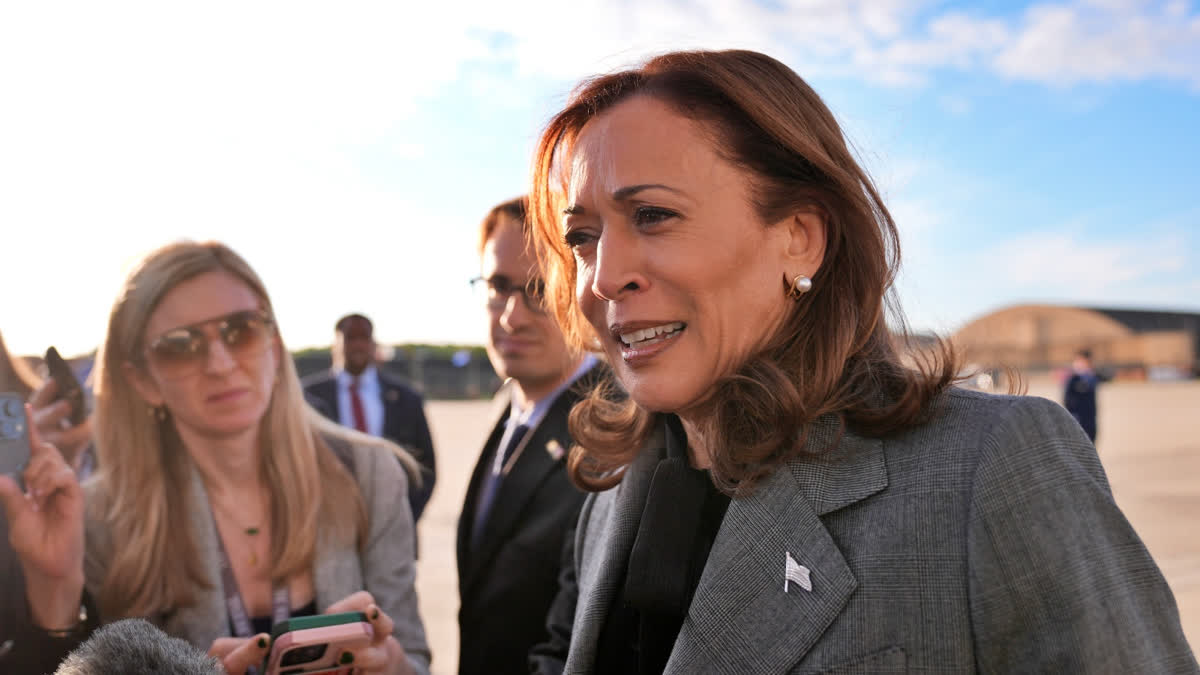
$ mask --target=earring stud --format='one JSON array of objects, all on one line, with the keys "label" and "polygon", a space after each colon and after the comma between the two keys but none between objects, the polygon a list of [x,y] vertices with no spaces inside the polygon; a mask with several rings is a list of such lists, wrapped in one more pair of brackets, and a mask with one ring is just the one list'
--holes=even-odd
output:
[{"label": "earring stud", "polygon": [[811,290],[813,286],[812,280],[803,274],[799,274],[794,277],[791,283],[788,294],[790,298],[797,300],[803,295]]}]

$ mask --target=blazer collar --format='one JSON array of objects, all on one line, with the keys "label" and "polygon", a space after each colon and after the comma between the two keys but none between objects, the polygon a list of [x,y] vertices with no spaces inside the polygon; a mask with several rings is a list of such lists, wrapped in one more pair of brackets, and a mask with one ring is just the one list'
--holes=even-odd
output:
[{"label": "blazer collar", "polygon": [[[887,487],[888,478],[881,441],[846,433],[839,437],[836,419],[823,417],[812,425],[807,446],[820,454],[804,454],[767,478],[751,496],[732,500],[713,547],[667,668],[666,673],[736,672],[751,664],[759,672],[784,672],[800,660],[837,617],[858,583],[820,517],[855,503]],[[808,592],[792,582],[785,593],[785,564],[788,556],[810,570],[812,590]]]},{"label": "blazer collar", "polygon": [[[551,457],[548,446],[552,441],[565,450],[569,443],[566,422],[569,411],[579,399],[579,394],[572,387],[562,392],[536,426],[527,433],[517,458],[511,470],[500,483],[485,531],[476,551],[468,553],[469,561],[466,582],[468,589],[509,536],[526,504],[533,498],[539,487],[555,469],[566,461],[566,455]],[[502,428],[509,410],[505,407],[489,442],[489,446],[495,448],[503,433]],[[491,467],[492,453],[484,453],[474,479],[479,482]],[[463,545],[468,547],[470,542],[464,540]]]},{"label": "blazer collar", "polygon": [[830,415],[817,419],[810,427],[805,453],[788,464],[798,488],[808,500],[816,514],[822,516],[864,499],[884,489],[889,484],[882,440],[861,436],[849,430],[843,432],[836,418]]},{"label": "blazer collar", "polygon": [[648,443],[629,465],[620,483],[609,491],[600,493],[584,504],[585,513],[581,514],[576,541],[585,541],[587,549],[576,561],[579,593],[571,638],[572,642],[564,672],[590,672],[595,660],[601,630],[610,613],[626,569],[626,565],[637,531],[656,464],[665,452],[665,428],[659,424]]},{"label": "blazer collar", "polygon": [[218,536],[206,490],[199,471],[189,461],[188,466],[189,479],[187,502],[189,524],[196,551],[202,560],[202,565],[208,574],[209,588],[197,589],[194,604],[176,610],[168,620],[173,633],[196,645],[209,644],[218,637],[230,635],[229,618],[220,571],[221,563],[218,548]]}]

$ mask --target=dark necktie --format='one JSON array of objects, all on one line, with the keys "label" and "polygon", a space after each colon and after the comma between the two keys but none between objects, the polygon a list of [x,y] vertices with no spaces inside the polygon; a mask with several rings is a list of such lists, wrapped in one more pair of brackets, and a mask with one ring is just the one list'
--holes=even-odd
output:
[{"label": "dark necktie", "polygon": [[353,376],[349,387],[351,404],[353,419],[355,428],[360,432],[367,433],[367,428],[363,403],[359,394],[359,386],[360,378],[357,376]]},{"label": "dark necktie", "polygon": [[[529,430],[528,425],[520,424],[514,430],[508,443],[504,448],[502,457],[498,465],[493,463],[484,479],[476,506],[475,517],[471,533],[472,548],[477,548],[480,541],[498,491],[503,474],[503,468],[526,435]],[[501,467],[500,472],[493,469],[497,466]]]}]

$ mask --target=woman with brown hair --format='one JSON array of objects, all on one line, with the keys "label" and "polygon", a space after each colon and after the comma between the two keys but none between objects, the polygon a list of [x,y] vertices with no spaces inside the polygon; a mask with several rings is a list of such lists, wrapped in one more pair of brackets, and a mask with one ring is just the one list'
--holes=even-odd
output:
[{"label": "woman with brown hair", "polygon": [[773,58],[747,51],[674,53],[583,83],[542,135],[535,160],[531,202],[552,308],[577,346],[599,345],[629,396],[623,402],[600,391],[573,410],[571,473],[591,494],[581,512],[570,571],[551,616],[552,642],[533,652],[540,669],[584,673],[906,672],[1195,671],[1172,595],[1150,556],[1113,501],[1094,448],[1063,409],[1045,400],[973,393],[953,387],[958,366],[950,350],[905,353],[888,324],[892,282],[899,264],[897,228],[870,179],[855,161],[832,114],[802,78]]},{"label": "woman with brown hair", "polygon": [[412,459],[397,446],[343,428],[327,421],[306,404],[295,368],[285,348],[263,283],[244,260],[223,244],[183,242],[152,251],[133,269],[114,305],[98,357],[94,427],[98,469],[82,487],[51,445],[36,442],[25,476],[27,498],[8,477],[0,477],[0,491],[27,582],[32,628],[23,648],[40,644],[42,652],[66,651],[96,623],[81,620],[80,600],[84,587],[103,621],[144,616],[168,633],[225,659],[228,668],[262,659],[270,626],[290,617],[353,609],[367,612],[376,631],[373,644],[343,656],[364,673],[428,672],[429,656],[414,590],[413,525],[407,504],[405,466],[415,471]]}]

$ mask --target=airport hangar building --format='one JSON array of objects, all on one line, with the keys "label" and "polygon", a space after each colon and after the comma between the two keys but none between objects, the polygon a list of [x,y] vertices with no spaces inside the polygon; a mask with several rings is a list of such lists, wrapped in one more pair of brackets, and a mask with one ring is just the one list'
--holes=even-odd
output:
[{"label": "airport hangar building", "polygon": [[1044,372],[1068,366],[1079,349],[1090,349],[1095,366],[1114,376],[1125,378],[1150,377],[1154,379],[1188,377],[1200,375],[1200,313],[1030,304],[1004,308],[975,319],[961,328],[951,339],[963,353],[967,363],[984,368],[1012,367],[1025,372]]}]

